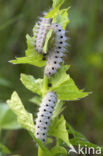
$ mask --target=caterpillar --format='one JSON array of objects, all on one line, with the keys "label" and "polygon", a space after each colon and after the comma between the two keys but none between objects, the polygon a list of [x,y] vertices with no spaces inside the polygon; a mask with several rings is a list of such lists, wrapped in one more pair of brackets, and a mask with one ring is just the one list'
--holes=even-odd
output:
[{"label": "caterpillar", "polygon": [[66,42],[67,38],[65,34],[65,30],[63,30],[61,26],[59,24],[55,23],[50,26],[53,28],[55,36],[54,37],[54,43],[53,48],[49,50],[47,58],[47,62],[46,64],[45,71],[44,71],[47,76],[49,77],[56,73],[59,68],[61,67],[60,64],[64,62],[63,59],[63,57],[66,55],[64,54],[66,51],[66,46],[68,46],[68,44]]},{"label": "caterpillar", "polygon": [[[55,74],[60,67],[61,67],[61,63],[65,62],[64,61],[63,58],[65,55],[67,45],[68,46],[67,42],[66,42],[68,38],[67,38],[65,34],[65,29],[64,31],[61,25],[60,27],[60,25],[56,23],[52,23],[52,19],[50,18],[46,18],[42,17],[44,18],[40,18],[40,21],[38,23],[35,41],[35,48],[38,53],[43,54],[43,58],[41,59],[46,60],[46,57],[47,59],[47,60],[44,72],[48,77],[50,77]],[[47,53],[47,57],[43,53],[43,48],[45,41],[46,36],[47,32],[51,29],[53,29],[53,35],[54,33],[53,42],[52,48],[49,49]],[[44,13],[45,16],[48,13]]]},{"label": "caterpillar", "polygon": [[[53,20],[49,18],[45,18],[41,17],[40,19],[39,17],[39,22],[38,22],[36,35],[35,42],[35,48],[38,53],[43,53],[43,48],[46,36],[47,33],[49,29],[51,21]],[[44,14],[46,14],[45,12]]]},{"label": "caterpillar", "polygon": [[37,139],[39,139],[44,143],[46,142],[48,130],[50,123],[53,111],[54,111],[54,108],[56,104],[57,100],[57,96],[55,92],[48,92],[43,99],[39,109],[39,111],[37,115],[37,117],[35,121],[36,121],[35,131],[35,135]]}]

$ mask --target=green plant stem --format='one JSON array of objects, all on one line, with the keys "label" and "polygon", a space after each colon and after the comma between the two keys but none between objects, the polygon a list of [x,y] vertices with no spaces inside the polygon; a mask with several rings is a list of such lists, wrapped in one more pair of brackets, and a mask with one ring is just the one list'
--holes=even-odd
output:
[{"label": "green plant stem", "polygon": [[44,73],[44,75],[43,88],[43,98],[46,93],[48,89],[48,78]]},{"label": "green plant stem", "polygon": [[41,148],[40,147],[39,145],[38,150],[38,156],[43,156],[43,152]]}]

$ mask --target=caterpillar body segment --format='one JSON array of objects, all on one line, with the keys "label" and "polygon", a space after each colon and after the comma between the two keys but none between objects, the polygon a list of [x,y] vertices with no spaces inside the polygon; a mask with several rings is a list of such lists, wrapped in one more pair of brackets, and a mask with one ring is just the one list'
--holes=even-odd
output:
[{"label": "caterpillar body segment", "polygon": [[52,19],[48,18],[42,18],[42,16],[39,20],[37,28],[36,36],[35,41],[35,48],[37,52],[41,54],[42,52],[43,54],[43,48],[46,36],[46,35],[50,28],[50,26]]},{"label": "caterpillar body segment", "polygon": [[60,67],[61,67],[61,63],[63,63],[64,62],[63,57],[65,56],[66,48],[68,45],[66,42],[67,40],[67,38],[65,34],[65,30],[62,29],[62,27],[55,23],[51,25],[53,26],[52,27],[54,31],[55,37],[54,45],[53,47],[48,53],[47,61],[45,69],[45,74],[49,77],[50,77],[55,74]]},{"label": "caterpillar body segment", "polygon": [[48,130],[52,116],[54,109],[55,106],[57,101],[57,97],[56,93],[52,92],[48,92],[43,99],[39,109],[39,111],[37,115],[35,130],[35,134],[36,138],[41,140],[41,141],[45,143],[45,142],[47,138]]}]

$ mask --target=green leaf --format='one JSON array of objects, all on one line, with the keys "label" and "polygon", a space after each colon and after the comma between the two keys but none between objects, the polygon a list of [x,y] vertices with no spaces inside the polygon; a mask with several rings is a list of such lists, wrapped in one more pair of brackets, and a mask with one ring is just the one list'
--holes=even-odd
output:
[{"label": "green leaf", "polygon": [[24,74],[21,74],[20,79],[22,83],[23,83],[26,88],[35,93],[39,95],[42,95],[42,92],[43,80],[39,78],[40,79],[35,79],[33,76]]},{"label": "green leaf", "polygon": [[46,18],[53,18],[53,22],[57,21],[56,20],[57,14],[58,16],[59,9],[64,2],[63,0],[61,3],[60,3],[54,8],[49,12],[48,13],[45,17]]},{"label": "green leaf", "polygon": [[17,119],[19,123],[20,123],[22,127],[33,133],[35,132],[33,118],[32,114],[27,112],[24,107],[19,97],[16,92],[13,92],[12,97],[11,95],[11,100],[8,100],[7,102],[12,111],[17,115]]},{"label": "green leaf", "polygon": [[59,118],[54,118],[56,119],[52,120],[50,127],[49,134],[56,137],[57,138],[61,139],[69,146],[70,145],[68,137],[68,133],[66,129],[66,122],[63,116],[62,116],[58,119]]},{"label": "green leaf", "polygon": [[54,8],[58,6],[60,4],[64,3],[65,0],[53,0],[53,3],[52,8]]},{"label": "green leaf", "polygon": [[32,114],[27,112],[24,107],[17,93],[15,92],[13,92],[13,93],[10,100],[7,101],[7,102],[9,106],[12,110],[17,116],[17,118],[18,122],[22,125],[21,126],[27,130],[28,130],[28,131],[32,137],[34,141],[36,141],[42,149],[44,151],[45,155],[50,156],[51,156],[51,153],[49,151],[40,140],[36,139],[34,133],[35,135],[35,128]]},{"label": "green leaf", "polygon": [[68,11],[70,8],[69,6],[67,9],[63,9],[59,11],[56,21],[56,22],[62,26],[65,31],[65,29],[66,27],[70,21],[68,17]]},{"label": "green leaf", "polygon": [[53,9],[49,12],[48,13],[45,17],[48,18],[53,18],[53,23],[55,23],[55,22],[59,24],[64,28],[62,29],[65,29],[67,25],[70,21],[68,17],[68,10],[71,8],[69,7],[65,9],[62,9],[60,10],[61,5],[64,3],[64,0],[54,0],[53,3]]},{"label": "green leaf", "polygon": [[50,150],[52,154],[52,156],[56,156],[58,154],[62,154],[67,155],[67,152],[65,148],[61,146],[55,145],[57,146],[55,146]]},{"label": "green leaf", "polygon": [[16,129],[20,128],[20,126],[17,122],[17,119],[15,114],[11,111],[7,104],[0,104],[0,128],[3,129]]},{"label": "green leaf", "polygon": [[32,98],[31,97],[30,102],[31,102],[39,106],[40,106],[40,104],[42,100],[40,96],[36,96]]},{"label": "green leaf", "polygon": [[64,102],[59,100],[56,105],[55,108],[55,110],[54,110],[52,118],[54,118],[58,116],[64,109],[63,105],[64,103]]},{"label": "green leaf", "polygon": [[[33,28],[33,37],[29,36],[28,34],[26,35],[27,45],[28,49],[26,52],[26,56],[31,56],[29,55],[36,53],[34,54],[38,54],[35,49],[34,44],[35,46],[35,40],[38,27],[38,24],[35,24]],[[30,51],[29,50],[32,49],[32,52]],[[38,56],[40,56],[39,54]]]},{"label": "green leaf", "polygon": [[7,154],[10,154],[11,153],[9,149],[4,145],[0,143],[0,152]]},{"label": "green leaf", "polygon": [[74,82],[66,72],[68,70],[69,66],[67,65],[62,65],[61,69],[59,69],[57,73],[51,78],[50,82],[52,85],[53,86],[49,89],[55,91],[57,94],[59,99],[62,100],[78,100],[78,99],[86,97],[89,93],[87,92],[83,92],[83,91],[78,89]]},{"label": "green leaf", "polygon": [[33,65],[39,67],[43,67],[45,64],[45,62],[42,58],[44,57],[36,51],[34,46],[35,44],[35,37],[36,37],[35,34],[37,27],[37,25],[35,25],[33,29],[33,35],[35,36],[32,37],[31,37],[28,35],[26,35],[27,43],[27,47],[28,47],[26,51],[25,50],[25,55],[27,56],[24,57],[16,58],[16,60],[11,60],[10,62],[14,64],[28,64]]},{"label": "green leaf", "polygon": [[[24,57],[16,58],[16,60],[13,60],[9,61],[10,63],[17,64],[28,64],[40,67],[43,67],[45,65],[45,61],[42,60],[43,56],[39,54],[35,54],[34,52],[34,54],[27,57]],[[27,54],[27,52],[32,53],[33,50],[31,49],[27,50],[26,52]]]},{"label": "green leaf", "polygon": [[46,54],[48,51],[51,39],[51,38],[53,34],[53,29],[50,29],[47,34],[46,37],[43,49],[43,52]]},{"label": "green leaf", "polygon": [[[35,43],[35,35],[32,37],[30,35],[27,34],[26,36],[26,39],[27,41],[26,42],[27,42],[27,46],[29,50],[26,50],[26,56],[29,56],[34,54],[34,51],[35,51],[36,54],[36,52],[34,48],[34,43]],[[31,49],[31,52],[30,49]],[[34,26],[35,27],[35,26]],[[34,49],[34,50],[33,49]]]},{"label": "green leaf", "polygon": [[59,10],[62,5],[64,2],[64,0],[60,0],[62,1],[59,3],[57,2],[55,6],[54,4],[55,7],[49,12],[48,13],[45,17],[46,18],[52,18],[53,19],[53,23],[58,22],[56,20],[58,15],[60,14],[60,10]]}]

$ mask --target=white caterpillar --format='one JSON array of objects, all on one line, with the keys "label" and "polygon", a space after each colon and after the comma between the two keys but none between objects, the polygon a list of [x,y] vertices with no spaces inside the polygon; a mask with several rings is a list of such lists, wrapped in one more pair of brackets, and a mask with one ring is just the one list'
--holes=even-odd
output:
[{"label": "white caterpillar", "polygon": [[41,141],[45,143],[45,142],[47,138],[48,128],[50,124],[51,119],[53,111],[54,111],[54,108],[56,104],[57,100],[57,95],[53,92],[48,92],[43,99],[39,109],[39,111],[37,115],[35,130],[35,134],[36,138],[41,140]]},{"label": "white caterpillar", "polygon": [[61,63],[63,62],[63,56],[66,54],[64,54],[66,51],[66,47],[68,44],[66,43],[67,37],[65,35],[65,30],[63,30],[61,26],[55,23],[51,25],[53,26],[52,27],[54,31],[55,36],[54,36],[55,38],[53,48],[49,51],[47,59],[47,61],[45,69],[45,74],[49,77],[56,73],[59,68],[61,67],[60,64]]},{"label": "white caterpillar", "polygon": [[[47,54],[47,61],[44,73],[49,77],[56,73],[59,68],[61,67],[61,63],[65,62],[63,60],[64,55],[65,57],[66,47],[68,46],[67,42],[66,44],[67,38],[65,34],[65,30],[62,29],[62,25],[61,27],[60,25],[56,23],[52,23],[52,19],[50,18],[46,18],[42,17],[44,18],[40,18],[40,21],[38,23],[36,35],[35,42],[35,48],[38,53],[43,54],[43,60],[45,60],[46,58],[43,53],[43,48],[45,41],[47,32],[51,29],[53,29],[54,35],[53,39],[54,39],[53,45],[52,46],[51,44],[52,48],[48,50]],[[45,16],[48,13],[44,13]]]},{"label": "white caterpillar", "polygon": [[47,33],[49,29],[51,21],[53,20],[49,18],[43,18],[41,17],[39,22],[38,23],[36,35],[35,42],[35,48],[38,53],[43,53],[43,48],[46,36]]}]

